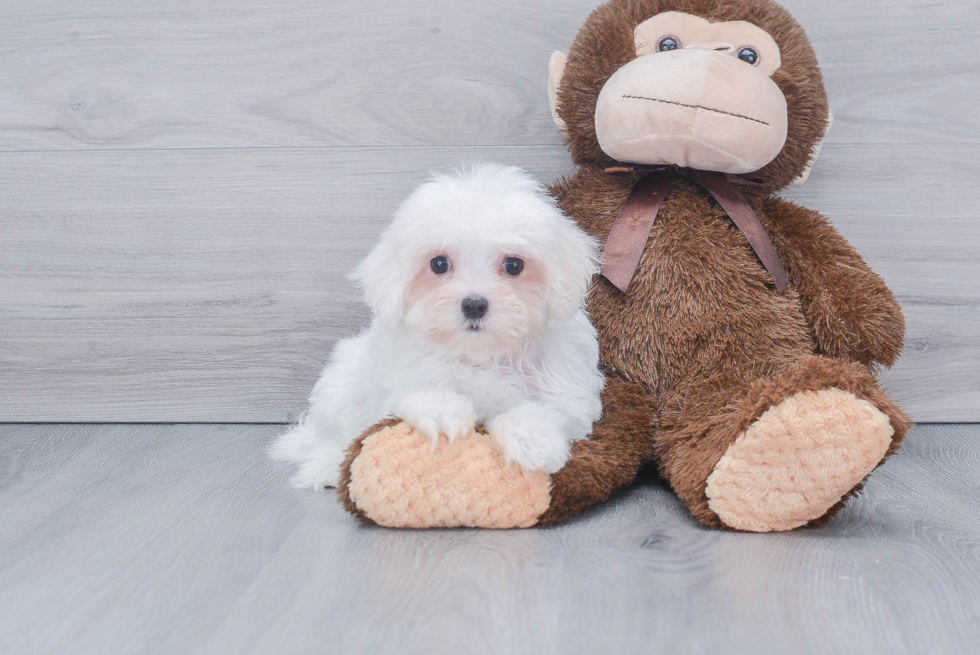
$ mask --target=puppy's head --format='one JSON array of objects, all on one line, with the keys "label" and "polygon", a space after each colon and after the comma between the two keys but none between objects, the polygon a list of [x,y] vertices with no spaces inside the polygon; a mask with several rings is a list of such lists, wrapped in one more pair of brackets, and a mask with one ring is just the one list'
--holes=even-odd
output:
[{"label": "puppy's head", "polygon": [[399,209],[379,243],[353,274],[378,320],[391,325],[402,324],[445,350],[479,359],[514,353],[540,333],[550,320],[568,320],[581,307],[596,268],[597,244],[557,209],[551,197],[519,168],[480,163],[450,175],[436,175],[413,192]]}]

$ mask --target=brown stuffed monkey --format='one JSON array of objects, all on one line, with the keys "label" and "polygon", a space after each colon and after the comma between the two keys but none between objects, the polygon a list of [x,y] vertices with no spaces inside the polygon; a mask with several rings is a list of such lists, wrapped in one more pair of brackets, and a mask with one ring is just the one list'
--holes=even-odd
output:
[{"label": "brown stuffed monkey", "polygon": [[570,461],[558,474],[525,476],[505,465],[486,437],[477,434],[433,454],[424,439],[395,419],[371,428],[350,450],[339,492],[346,507],[365,520],[402,527],[456,526],[523,527],[553,523],[605,499],[632,481],[642,465],[654,464],[692,513],[703,525],[753,531],[777,531],[825,522],[900,443],[911,423],[876,385],[875,370],[894,363],[902,348],[905,321],[893,294],[821,214],[779,199],[774,193],[807,175],[831,120],[822,78],[805,32],[785,10],[770,0],[611,0],[590,15],[566,56],[556,52],[550,61],[549,99],[578,171],[553,187],[563,209],[604,243],[603,272],[589,298],[589,311],[600,337],[601,363],[608,377],[603,416],[590,439],[575,443]]}]

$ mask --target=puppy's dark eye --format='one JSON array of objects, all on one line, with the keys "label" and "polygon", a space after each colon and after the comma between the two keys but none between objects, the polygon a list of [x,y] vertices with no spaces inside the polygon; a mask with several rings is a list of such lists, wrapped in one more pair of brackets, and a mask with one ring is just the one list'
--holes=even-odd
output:
[{"label": "puppy's dark eye", "polygon": [[672,36],[664,36],[658,43],[657,51],[670,51],[678,49],[681,45],[679,40]]},{"label": "puppy's dark eye", "polygon": [[449,271],[451,267],[451,263],[448,257],[441,255],[435,257],[430,260],[430,267],[433,272],[438,275],[441,275]]},{"label": "puppy's dark eye", "polygon": [[759,54],[754,48],[748,47],[743,47],[738,50],[737,58],[753,66],[757,64],[759,60]]},{"label": "puppy's dark eye", "polygon": [[504,261],[503,266],[504,270],[508,275],[517,276],[524,270],[524,262],[522,259],[515,257],[507,257]]}]

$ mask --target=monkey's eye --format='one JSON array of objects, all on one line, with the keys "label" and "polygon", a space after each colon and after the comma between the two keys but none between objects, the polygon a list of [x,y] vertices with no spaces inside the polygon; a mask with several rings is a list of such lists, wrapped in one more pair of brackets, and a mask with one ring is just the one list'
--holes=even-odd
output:
[{"label": "monkey's eye", "polygon": [[433,272],[438,275],[441,275],[449,271],[451,267],[451,263],[448,257],[442,255],[434,257],[430,261],[430,267]]},{"label": "monkey's eye", "polygon": [[753,66],[759,62],[759,57],[758,53],[754,48],[748,47],[741,47],[737,53],[737,58]]},{"label": "monkey's eye", "polygon": [[504,270],[508,275],[517,276],[524,270],[524,262],[522,259],[515,257],[506,257],[503,263]]},{"label": "monkey's eye", "polygon": [[661,52],[679,49],[681,45],[679,40],[672,36],[664,36],[658,43],[657,49]]}]

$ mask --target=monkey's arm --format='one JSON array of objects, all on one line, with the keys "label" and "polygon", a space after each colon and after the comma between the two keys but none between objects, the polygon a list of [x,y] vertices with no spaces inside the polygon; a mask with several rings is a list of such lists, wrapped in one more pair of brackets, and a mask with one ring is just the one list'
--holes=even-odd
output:
[{"label": "monkey's arm", "polygon": [[792,282],[800,295],[805,315],[821,352],[831,356],[851,359],[867,365],[880,364],[888,367],[895,363],[903,347],[905,325],[901,309],[894,295],[881,278],[875,274],[853,248],[820,213],[777,198],[769,198],[763,205],[763,220],[783,261]]}]

